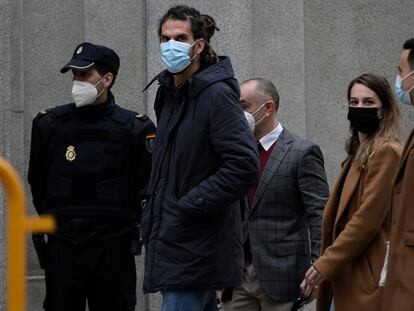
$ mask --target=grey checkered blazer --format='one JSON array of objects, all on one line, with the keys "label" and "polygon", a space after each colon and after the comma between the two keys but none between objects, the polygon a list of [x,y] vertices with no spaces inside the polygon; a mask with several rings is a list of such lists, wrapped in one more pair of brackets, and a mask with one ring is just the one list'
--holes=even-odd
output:
[{"label": "grey checkered blazer", "polygon": [[246,207],[243,223],[243,242],[249,235],[253,261],[261,285],[269,296],[278,301],[294,301],[300,294],[299,286],[304,277],[305,273],[313,261],[319,256],[321,232],[321,220],[323,209],[329,194],[329,190],[324,169],[324,161],[320,148],[316,145],[292,134],[284,128],[270,156],[257,187],[256,194],[251,208]]}]

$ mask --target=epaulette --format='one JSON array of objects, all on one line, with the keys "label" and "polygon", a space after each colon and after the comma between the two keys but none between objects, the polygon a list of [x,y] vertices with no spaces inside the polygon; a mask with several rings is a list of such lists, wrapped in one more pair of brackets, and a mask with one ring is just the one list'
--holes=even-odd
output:
[{"label": "epaulette", "polygon": [[48,111],[49,113],[51,109],[49,108],[47,109],[45,109],[39,112],[39,115],[44,115],[48,113]]},{"label": "epaulette", "polygon": [[39,112],[36,117],[41,117],[49,113],[53,108],[47,108],[49,109],[45,109]]},{"label": "epaulette", "polygon": [[137,118],[143,121],[147,120],[148,118],[145,114],[139,113],[136,115],[136,119]]}]

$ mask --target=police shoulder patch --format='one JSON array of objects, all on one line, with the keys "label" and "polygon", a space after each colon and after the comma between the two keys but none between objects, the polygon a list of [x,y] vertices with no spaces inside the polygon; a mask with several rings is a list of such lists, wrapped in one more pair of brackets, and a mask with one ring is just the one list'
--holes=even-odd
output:
[{"label": "police shoulder patch", "polygon": [[39,112],[37,116],[42,116],[48,114],[51,110],[51,108],[47,109],[45,109]]},{"label": "police shoulder patch", "polygon": [[150,133],[152,134],[147,134],[146,137],[146,148],[149,153],[152,153],[153,149],[153,147],[154,141],[156,136],[155,133]]},{"label": "police shoulder patch", "polygon": [[136,115],[136,119],[137,118],[144,121],[145,120],[149,119],[148,118],[145,114],[139,113]]}]

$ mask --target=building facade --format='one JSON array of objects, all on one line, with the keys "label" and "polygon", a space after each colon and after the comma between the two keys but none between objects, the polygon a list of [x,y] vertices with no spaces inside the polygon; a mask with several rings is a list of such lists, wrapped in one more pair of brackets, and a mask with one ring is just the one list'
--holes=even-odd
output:
[{"label": "building facade", "polygon": [[[346,91],[348,83],[358,75],[367,72],[385,75],[393,85],[402,44],[405,40],[414,36],[414,0],[403,0],[396,2],[385,0],[200,0],[173,1],[169,0],[75,0],[71,1],[55,0],[0,0],[0,154],[10,160],[25,181],[29,156],[31,121],[36,114],[43,109],[70,102],[72,78],[70,74],[62,75],[58,71],[70,58],[75,47],[80,42],[89,41],[111,47],[119,54],[121,61],[120,71],[113,91],[120,105],[149,115],[154,120],[152,105],[155,96],[156,84],[145,93],[141,92],[148,81],[163,68],[160,57],[157,31],[159,20],[169,7],[179,3],[190,5],[215,18],[220,30],[212,39],[212,45],[218,54],[230,56],[239,82],[254,77],[264,77],[274,82],[281,95],[279,119],[290,130],[319,144],[325,156],[327,175],[332,186],[345,155],[345,140],[348,134]],[[41,310],[44,287],[42,274],[32,247],[28,242],[29,255],[27,276],[28,284],[28,311]],[[0,310],[5,310],[6,274],[6,210],[4,194],[0,193]],[[138,262],[138,310],[159,310],[160,298],[156,295],[144,296],[140,291],[143,271],[143,258],[139,257]],[[403,123],[402,142],[406,138],[413,125],[414,112],[408,107],[402,107]],[[34,213],[29,193],[27,203],[29,213]]]}]

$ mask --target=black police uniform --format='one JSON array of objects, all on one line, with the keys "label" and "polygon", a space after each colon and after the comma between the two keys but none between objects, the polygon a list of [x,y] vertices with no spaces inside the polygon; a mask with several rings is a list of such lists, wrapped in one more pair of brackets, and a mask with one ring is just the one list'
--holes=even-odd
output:
[{"label": "black police uniform", "polygon": [[85,310],[86,301],[91,311],[134,310],[136,302],[135,294],[136,284],[135,262],[131,247],[136,239],[136,228],[141,214],[140,203],[140,193],[146,186],[150,174],[152,142],[154,138],[155,126],[148,117],[122,108],[116,105],[112,94],[108,91],[108,100],[104,103],[77,108],[74,104],[59,106],[39,114],[33,121],[28,179],[31,187],[34,205],[39,214],[49,213],[56,217],[58,224],[57,232],[48,236],[47,244],[38,249],[41,263],[45,269],[46,285],[46,297],[43,308],[48,311],[69,311]]},{"label": "black police uniform", "polygon": [[55,215],[58,221],[58,232],[49,236],[45,257],[45,268],[47,291],[45,310],[84,310],[85,298],[89,298],[90,310],[132,310],[135,303],[135,264],[130,248],[140,211],[139,202],[139,193],[146,185],[150,173],[151,143],[155,129],[153,123],[145,116],[139,116],[116,105],[111,94],[105,104],[77,108],[72,104],[54,108],[48,112],[39,114],[33,122],[29,172],[29,182],[31,186],[35,208],[39,214],[49,213]]}]

